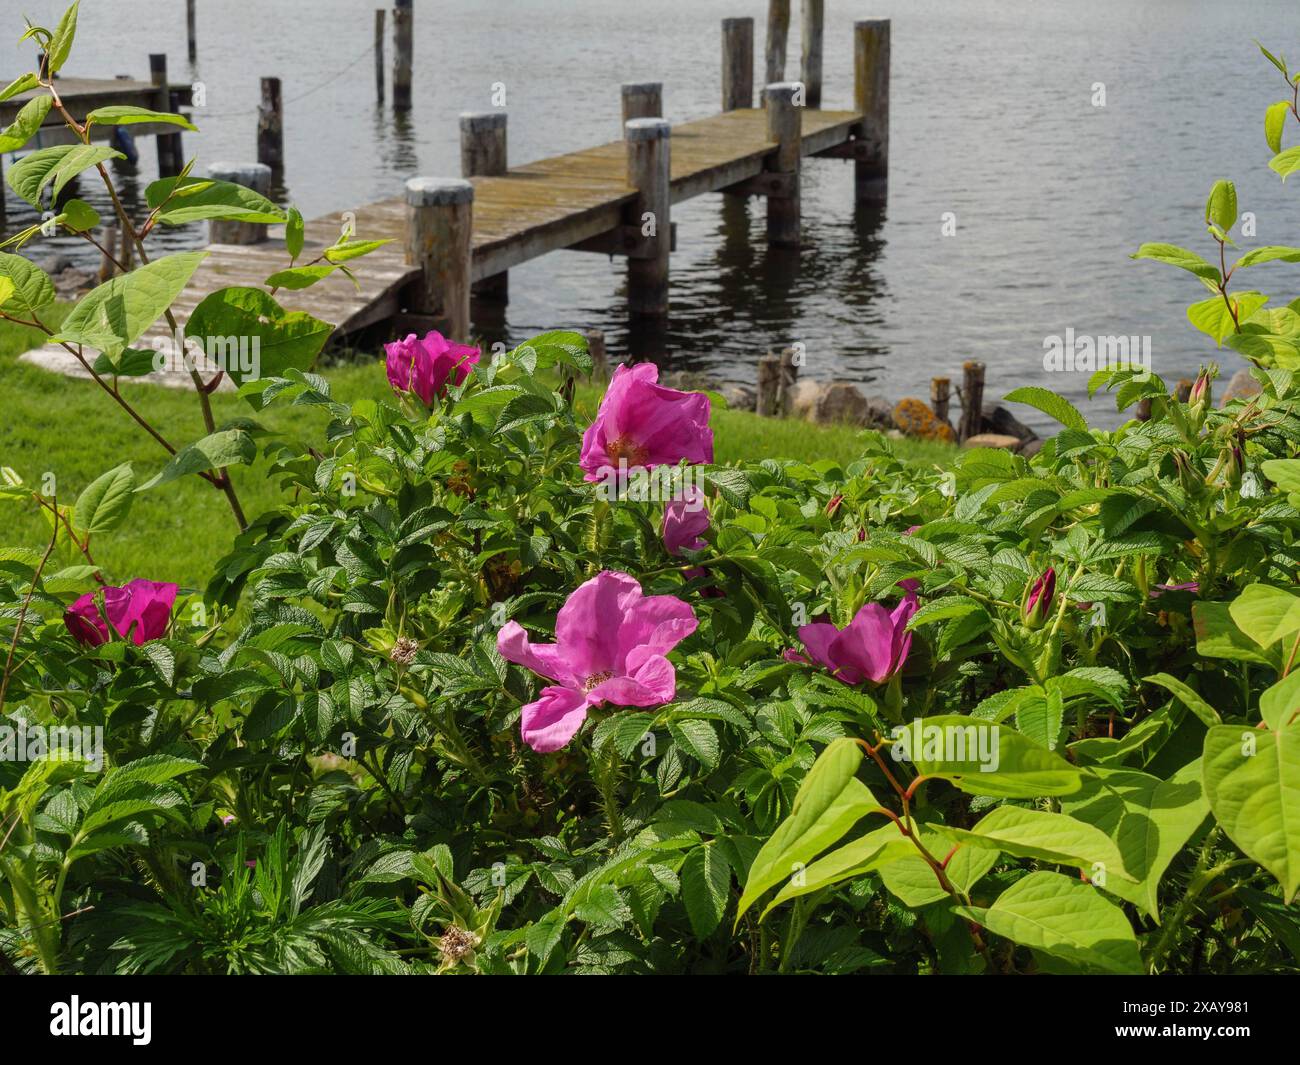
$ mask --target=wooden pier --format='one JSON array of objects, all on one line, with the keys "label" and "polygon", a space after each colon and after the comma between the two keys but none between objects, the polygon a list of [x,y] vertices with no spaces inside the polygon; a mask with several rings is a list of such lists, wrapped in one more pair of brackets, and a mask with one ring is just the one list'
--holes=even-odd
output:
[{"label": "wooden pier", "polygon": [[[723,29],[723,112],[673,126],[652,113],[662,108],[662,92],[642,83],[623,95],[623,106],[636,108],[621,140],[519,166],[505,167],[505,112],[462,118],[462,178],[411,178],[404,195],[308,221],[300,263],[309,262],[351,225],[359,238],[393,240],[358,264],[359,289],[342,276],[287,295],[292,307],[336,324],[336,337],[391,319],[403,328],[435,327],[457,340],[470,339],[470,295],[505,299],[508,270],[553,251],[567,249],[623,256],[629,260],[629,307],[633,314],[663,315],[668,309],[670,251],[675,239],[671,206],[714,191],[767,198],[769,243],[799,244],[799,174],[804,158],[829,157],[855,161],[859,201],[884,202],[887,133],[888,21],[856,23],[855,108],[846,111],[806,107],[802,82],[785,82],[765,87],[762,107],[752,106],[753,54],[737,55],[735,39],[752,41],[752,20],[730,19]],[[182,320],[208,292],[229,285],[263,287],[267,277],[288,265],[282,237],[274,230],[255,234],[256,244],[215,244],[175,306]]]}]

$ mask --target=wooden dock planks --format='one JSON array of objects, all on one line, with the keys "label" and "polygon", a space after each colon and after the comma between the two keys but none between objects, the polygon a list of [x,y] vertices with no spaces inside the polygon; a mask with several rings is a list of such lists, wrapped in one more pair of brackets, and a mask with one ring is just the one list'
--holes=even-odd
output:
[{"label": "wooden dock planks", "polygon": [[[624,206],[636,197],[626,182],[626,148],[622,140],[514,167],[502,176],[474,178],[472,279],[481,280],[538,257],[602,235],[622,223]],[[341,273],[290,295],[292,306],[337,325],[336,334],[345,334],[398,314],[401,289],[416,275],[404,257],[405,202],[399,196],[364,206],[347,217],[340,211],[307,224],[303,264],[335,241],[349,219],[360,237],[394,241],[358,263],[359,290]],[[767,140],[765,111],[743,108],[673,126],[671,150],[671,188],[673,203],[723,189],[759,174],[776,145]],[[214,245],[174,307],[183,321],[208,292],[231,285],[262,287],[267,277],[289,265],[281,234],[274,233],[266,243],[245,246]],[[856,112],[805,110],[802,115],[802,155],[814,155],[849,141],[862,117]],[[76,363],[61,349],[42,349],[43,362]],[[138,346],[163,333],[157,326]],[[156,92],[153,86],[136,82],[142,91]]]}]

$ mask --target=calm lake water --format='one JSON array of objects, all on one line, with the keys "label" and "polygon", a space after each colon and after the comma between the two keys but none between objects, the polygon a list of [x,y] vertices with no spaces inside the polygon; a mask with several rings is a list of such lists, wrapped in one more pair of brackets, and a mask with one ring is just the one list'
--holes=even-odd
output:
[{"label": "calm lake water", "polygon": [[[928,394],[928,379],[975,357],[988,363],[990,398],[1022,384],[1042,384],[1086,405],[1085,373],[1045,373],[1044,338],[1062,334],[1151,336],[1153,368],[1170,381],[1193,374],[1214,348],[1186,322],[1184,307],[1204,295],[1190,274],[1127,258],[1143,240],[1164,240],[1211,252],[1200,218],[1206,193],[1216,178],[1235,179],[1242,209],[1256,213],[1258,232],[1241,245],[1297,243],[1295,196],[1268,168],[1262,110],[1286,92],[1279,74],[1259,56],[1252,39],[1300,59],[1300,10],[1294,0],[1087,0],[883,0],[866,6],[827,0],[824,104],[845,107],[852,99],[852,20],[870,15],[893,18],[891,197],[885,212],[854,210],[851,163],[813,159],[804,170],[804,246],[797,256],[766,249],[761,201],[751,201],[748,216],[725,218],[720,195],[675,207],[679,247],[672,260],[671,362],[728,380],[753,382],[757,356],[799,340],[808,347],[807,376],[857,380],[891,398]],[[753,14],[760,73],[765,4],[751,0],[415,0],[415,107],[406,118],[374,104],[372,0],[199,0],[199,61],[187,66],[183,3],[154,0],[85,0],[68,75],[148,77],[148,51],[167,51],[174,79],[200,79],[208,92],[185,150],[205,161],[254,158],[259,75],[279,75],[284,81],[288,196],[310,217],[398,194],[409,175],[459,174],[457,113],[490,108],[493,83],[506,84],[511,159],[520,163],[618,137],[620,82],[663,80],[666,117],[679,122],[718,110],[720,19]],[[603,328],[616,356],[627,349],[622,262],[562,251],[513,271],[507,328],[513,340],[550,327]],[[13,32],[20,9],[52,26],[64,0],[0,0],[4,32]],[[1277,264],[1258,268],[1258,286],[1289,300],[1300,286],[1299,267]],[[153,139],[141,139],[139,173],[122,179],[135,201],[156,174]],[[798,76],[799,34],[796,2],[786,76]],[[1088,415],[1103,424],[1117,421],[1111,400],[1088,404]],[[30,221],[30,212],[6,189],[9,225]],[[30,245],[37,258],[73,250],[66,239]],[[202,242],[199,226],[166,236],[175,248]],[[1220,360],[1228,375],[1245,362],[1226,348]],[[941,232],[945,211],[956,214],[956,235]],[[1105,86],[1105,107],[1094,106],[1095,82]],[[6,47],[0,76],[16,73]],[[99,193],[86,181],[81,192],[95,204]]]}]

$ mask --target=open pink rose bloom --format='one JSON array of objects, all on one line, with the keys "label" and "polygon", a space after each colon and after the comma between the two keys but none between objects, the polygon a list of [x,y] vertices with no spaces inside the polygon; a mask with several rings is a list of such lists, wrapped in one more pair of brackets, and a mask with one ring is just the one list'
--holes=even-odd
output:
[{"label": "open pink rose bloom", "polygon": [[385,344],[387,377],[394,390],[415,393],[426,406],[431,406],[437,397],[445,393],[449,376],[457,386],[463,383],[472,366],[478,363],[480,356],[479,348],[450,342],[436,331],[429,331],[422,340],[412,333],[404,339]]},{"label": "open pink rose bloom", "polygon": [[539,700],[522,707],[521,731],[524,741],[537,752],[548,753],[564,747],[584,723],[589,708],[611,703],[620,706],[648,707],[670,702],[675,696],[675,669],[664,656],[698,627],[691,606],[673,596],[645,596],[637,580],[623,572],[605,571],[575,589],[558,613],[555,644],[531,644],[523,627],[511,620],[498,633],[498,652],[505,658],[555,683],[542,689]]},{"label": "open pink rose bloom", "polygon": [[601,470],[618,469],[623,462],[628,469],[677,464],[684,459],[691,463],[713,463],[713,431],[709,428],[710,400],[704,393],[684,392],[657,385],[658,367],[648,362],[629,367],[623,364],[616,369],[594,422],[584,433],[580,462],[588,482],[601,480]]},{"label": "open pink rose bloom", "polygon": [[120,587],[102,588],[104,609],[102,615],[94,593],[87,593],[76,600],[64,614],[65,625],[74,638],[87,646],[98,646],[116,638],[131,639],[137,646],[165,635],[178,591],[177,584],[135,579]]},{"label": "open pink rose bloom", "polygon": [[[826,669],[837,679],[848,685],[859,685],[866,679],[878,684],[887,681],[902,669],[910,649],[911,635],[905,627],[920,606],[915,595],[910,591],[891,613],[880,603],[867,603],[861,607],[849,625],[842,630],[829,622],[814,622],[798,628],[798,634],[811,660]],[[789,649],[785,654],[788,661],[809,660]]]}]

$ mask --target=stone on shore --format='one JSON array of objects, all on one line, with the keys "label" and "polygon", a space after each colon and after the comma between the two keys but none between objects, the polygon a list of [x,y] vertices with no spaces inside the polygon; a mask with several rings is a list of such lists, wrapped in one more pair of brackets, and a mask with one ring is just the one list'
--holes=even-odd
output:
[{"label": "stone on shore", "polygon": [[1262,388],[1259,383],[1250,373],[1249,369],[1240,369],[1233,374],[1221,398],[1220,407],[1226,407],[1233,399],[1247,399],[1260,393]]},{"label": "stone on shore", "polygon": [[963,448],[989,448],[1002,449],[1014,452],[1019,451],[1024,441],[1017,437],[1008,434],[988,433],[980,433],[967,438],[963,443]]}]

